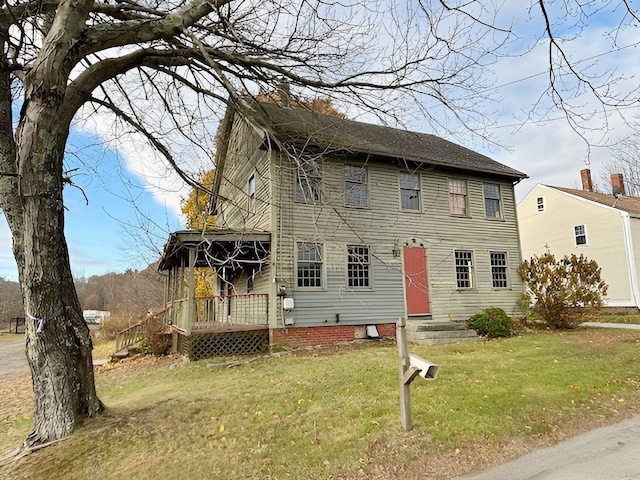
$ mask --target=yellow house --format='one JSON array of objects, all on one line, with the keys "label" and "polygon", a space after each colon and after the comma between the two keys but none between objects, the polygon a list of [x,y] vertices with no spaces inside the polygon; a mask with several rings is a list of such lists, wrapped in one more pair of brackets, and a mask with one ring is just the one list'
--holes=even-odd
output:
[{"label": "yellow house", "polygon": [[640,308],[640,292],[638,279],[640,275],[640,197],[625,196],[624,180],[621,174],[611,175],[611,193],[594,192],[589,169],[581,170],[583,190],[579,190],[539,184],[519,203],[517,209],[522,255],[525,260],[549,250],[557,258],[574,253],[595,260],[602,269],[602,276],[609,286],[606,305],[610,307]]}]

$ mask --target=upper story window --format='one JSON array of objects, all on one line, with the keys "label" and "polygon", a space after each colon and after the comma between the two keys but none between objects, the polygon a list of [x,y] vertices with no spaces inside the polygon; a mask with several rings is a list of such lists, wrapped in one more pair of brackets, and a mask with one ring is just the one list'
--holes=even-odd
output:
[{"label": "upper story window", "polygon": [[420,174],[415,174],[399,173],[399,182],[401,202],[401,209],[405,210],[420,211]]},{"label": "upper story window", "polygon": [[537,212],[539,212],[540,213],[545,211],[545,200],[543,196],[539,197],[537,197],[536,202],[537,208]]},{"label": "upper story window", "polygon": [[297,171],[296,192],[296,200],[304,202],[315,202],[320,200],[321,172],[320,160],[300,158]]},{"label": "upper story window", "polygon": [[251,213],[255,212],[256,185],[255,174],[252,174],[248,180],[247,189],[247,199],[248,197],[247,206],[247,210]]},{"label": "upper story window", "polygon": [[347,247],[348,251],[347,270],[348,276],[348,286],[354,288],[366,288],[370,286],[370,274],[371,260],[368,246],[362,246],[350,245]]},{"label": "upper story window", "polygon": [[501,211],[500,185],[496,184],[486,183],[485,182],[484,187],[485,213],[487,218],[502,218]]},{"label": "upper story window", "polygon": [[355,206],[364,207],[368,205],[367,194],[367,170],[365,166],[361,166],[345,165],[345,204],[348,206]]},{"label": "upper story window", "polygon": [[508,288],[507,271],[507,252],[490,252],[490,258],[492,282],[493,288]]},{"label": "upper story window", "polygon": [[469,289],[473,287],[473,270],[472,251],[466,250],[455,250],[456,279],[457,289]]},{"label": "upper story window", "polygon": [[308,243],[297,243],[297,287],[322,287],[323,267],[322,248],[322,244]]},{"label": "upper story window", "polygon": [[448,183],[449,185],[449,193],[450,213],[454,215],[468,215],[467,200],[467,184],[466,180],[460,179],[449,179]]},{"label": "upper story window", "polygon": [[578,226],[574,226],[575,244],[577,246],[587,245],[587,239],[586,226],[584,225],[576,225]]}]

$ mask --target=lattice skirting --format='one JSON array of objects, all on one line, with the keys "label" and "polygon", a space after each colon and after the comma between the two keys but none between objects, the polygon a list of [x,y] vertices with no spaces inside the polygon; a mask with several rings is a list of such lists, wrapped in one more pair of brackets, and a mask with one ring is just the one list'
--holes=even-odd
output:
[{"label": "lattice skirting", "polygon": [[178,342],[177,349],[180,354],[187,356],[191,360],[198,360],[211,357],[222,356],[244,355],[264,352],[268,350],[269,344],[269,329],[258,330],[230,332],[209,333],[186,335],[178,335]]}]

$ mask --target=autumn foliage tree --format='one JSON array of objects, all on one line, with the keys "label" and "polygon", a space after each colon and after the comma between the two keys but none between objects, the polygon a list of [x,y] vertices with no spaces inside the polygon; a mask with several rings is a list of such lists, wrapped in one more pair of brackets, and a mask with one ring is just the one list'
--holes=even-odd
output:
[{"label": "autumn foliage tree", "polygon": [[530,305],[533,315],[550,327],[556,329],[575,328],[585,316],[591,314],[601,308],[608,289],[607,285],[601,277],[601,269],[594,260],[589,260],[583,255],[578,256],[574,254],[562,258],[558,260],[549,251],[540,256],[535,256],[523,262],[520,268],[521,275],[527,286],[525,301]]},{"label": "autumn foliage tree", "polygon": [[199,179],[198,186],[192,187],[187,198],[183,201],[181,210],[186,220],[186,227],[189,229],[203,231],[214,229],[215,220],[215,216],[210,214],[209,208],[211,197],[209,193],[213,188],[215,177],[215,168],[202,174]]}]

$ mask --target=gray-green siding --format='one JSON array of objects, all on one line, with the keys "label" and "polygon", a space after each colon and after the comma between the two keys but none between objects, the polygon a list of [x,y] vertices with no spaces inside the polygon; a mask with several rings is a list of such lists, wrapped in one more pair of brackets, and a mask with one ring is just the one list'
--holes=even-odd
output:
[{"label": "gray-green siding", "polygon": [[[274,296],[279,285],[287,285],[287,295],[295,299],[295,310],[286,316],[293,317],[297,326],[394,322],[406,313],[405,307],[402,258],[392,253],[404,246],[425,246],[427,254],[432,319],[437,320],[464,319],[484,308],[498,306],[513,315],[519,313],[518,304],[523,288],[518,273],[520,258],[513,186],[511,182],[422,168],[420,172],[421,212],[407,212],[400,209],[399,173],[407,170],[387,162],[368,162],[368,207],[361,208],[345,207],[344,158],[324,158],[322,164],[322,199],[316,205],[295,202],[296,164],[283,153],[258,150],[261,139],[254,130],[239,123],[231,140],[225,172],[226,183],[245,185],[251,170],[261,173],[257,188],[257,204],[265,206],[252,215],[236,207],[243,204],[240,189],[227,185],[221,191],[222,196],[231,197],[236,204],[223,202],[224,219],[219,218],[217,223],[230,228],[252,228],[272,231],[271,265],[265,269],[260,285]],[[319,289],[299,289],[296,280],[296,242],[323,243],[324,259],[323,287]],[[347,245],[369,245],[372,254],[371,287],[366,289],[349,288],[347,276]],[[457,290],[454,254],[455,249],[474,251],[474,289]],[[448,178],[461,178],[467,181],[469,215],[465,217],[451,216],[449,206]],[[489,256],[491,251],[507,252],[509,288],[493,289]],[[485,218],[483,181],[500,184],[503,220]],[[283,316],[279,310],[273,323],[282,326]],[[270,305],[277,309],[280,301],[273,299]]]}]

